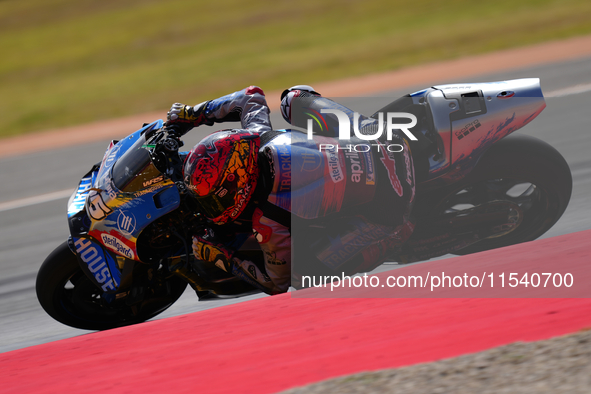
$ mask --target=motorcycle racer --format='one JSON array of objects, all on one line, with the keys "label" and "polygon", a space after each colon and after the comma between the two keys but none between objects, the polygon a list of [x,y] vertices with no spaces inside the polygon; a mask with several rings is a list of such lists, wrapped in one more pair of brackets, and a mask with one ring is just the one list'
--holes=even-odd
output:
[{"label": "motorcycle racer", "polygon": [[[318,130],[310,141],[302,133],[292,132],[290,139],[272,129],[264,93],[259,87],[251,86],[240,91],[192,107],[175,102],[168,113],[167,124],[182,134],[195,126],[234,121],[241,121],[241,129],[218,131],[206,137],[191,150],[184,164],[183,179],[205,217],[213,223],[212,228],[193,237],[192,249],[196,258],[213,264],[269,294],[285,293],[291,284],[298,286],[301,272],[311,268],[317,274],[342,273],[349,274],[371,270],[384,261],[390,251],[404,242],[413,231],[410,214],[414,197],[414,173],[408,143],[402,135],[394,134],[393,140],[376,140],[379,151],[359,152],[343,147],[355,140],[338,141],[334,138],[338,123],[336,117],[325,116],[326,129]],[[338,108],[353,118],[352,110],[319,95],[311,86],[298,85],[284,91],[282,95],[281,112],[285,120],[292,124],[305,127],[304,119],[295,107],[295,101],[317,112],[322,108]],[[258,261],[242,255],[217,236],[216,226],[246,224],[250,226],[263,252],[264,261]],[[301,230],[311,219],[328,218],[318,231]],[[362,132],[376,126],[378,120],[362,117],[359,126]],[[403,152],[393,153],[387,148],[393,144],[403,147]],[[317,149],[323,143],[334,147],[324,151]],[[293,261],[298,261],[298,269],[292,273]]]}]

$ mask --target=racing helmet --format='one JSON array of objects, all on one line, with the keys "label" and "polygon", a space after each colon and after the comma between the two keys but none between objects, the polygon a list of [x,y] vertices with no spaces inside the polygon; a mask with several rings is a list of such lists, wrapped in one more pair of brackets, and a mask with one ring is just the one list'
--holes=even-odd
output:
[{"label": "racing helmet", "polygon": [[222,130],[209,135],[202,140],[191,150],[184,163],[183,176],[184,182],[192,193],[201,209],[202,214],[216,224],[221,225],[234,221],[245,209],[255,190],[259,174],[259,169],[257,160],[260,143],[259,135],[245,130]]}]

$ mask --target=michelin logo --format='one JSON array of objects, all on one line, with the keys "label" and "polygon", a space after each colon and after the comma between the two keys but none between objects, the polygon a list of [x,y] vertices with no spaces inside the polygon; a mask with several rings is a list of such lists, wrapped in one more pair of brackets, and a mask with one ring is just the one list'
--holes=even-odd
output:
[{"label": "michelin logo", "polygon": [[102,241],[105,246],[121,255],[125,256],[130,259],[134,259],[134,254],[131,248],[130,248],[115,237],[110,235],[105,234],[101,234]]}]

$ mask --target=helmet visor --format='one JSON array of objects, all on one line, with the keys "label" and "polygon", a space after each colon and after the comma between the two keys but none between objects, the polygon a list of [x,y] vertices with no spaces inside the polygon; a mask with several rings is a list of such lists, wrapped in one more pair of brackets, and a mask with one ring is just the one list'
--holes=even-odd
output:
[{"label": "helmet visor", "polygon": [[[220,216],[228,209],[235,205],[235,192],[231,192],[226,189],[222,188],[215,193],[207,196],[201,197],[195,197],[196,200],[201,209],[201,210],[205,217],[212,220]],[[224,191],[220,194],[220,190]]]}]

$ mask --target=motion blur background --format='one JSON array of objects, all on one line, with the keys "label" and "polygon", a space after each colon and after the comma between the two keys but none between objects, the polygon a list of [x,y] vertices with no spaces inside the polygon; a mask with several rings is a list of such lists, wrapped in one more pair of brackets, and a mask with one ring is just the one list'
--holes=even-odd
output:
[{"label": "motion blur background", "polygon": [[294,84],[319,82],[395,69],[412,65],[591,33],[591,3],[587,0],[502,0],[482,2],[463,0],[438,1],[364,0],[243,1],[235,0],[202,1],[177,0],[1,0],[0,5],[0,116],[3,121],[0,137],[77,124],[157,110],[165,111],[176,101],[194,104],[255,84],[267,90],[279,90]]}]

